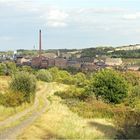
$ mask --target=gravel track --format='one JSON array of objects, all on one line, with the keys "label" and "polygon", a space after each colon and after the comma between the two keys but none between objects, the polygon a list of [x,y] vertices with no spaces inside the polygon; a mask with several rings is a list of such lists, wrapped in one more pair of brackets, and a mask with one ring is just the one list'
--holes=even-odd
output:
[{"label": "gravel track", "polygon": [[16,139],[16,138],[24,129],[30,125],[39,117],[47,110],[48,103],[49,103],[46,98],[46,94],[43,93],[47,92],[47,93],[51,92],[52,89],[50,87],[48,90],[47,86],[46,84],[40,92],[44,94],[42,94],[42,99],[44,100],[44,104],[40,110],[38,112],[37,107],[39,105],[39,101],[37,97],[34,104],[31,108],[30,108],[13,116],[12,116],[4,121],[0,123],[0,126],[3,126],[16,121],[22,117],[26,115],[30,112],[32,112],[30,116],[24,120],[19,124],[10,128],[8,128],[0,133],[0,140],[11,140]]}]

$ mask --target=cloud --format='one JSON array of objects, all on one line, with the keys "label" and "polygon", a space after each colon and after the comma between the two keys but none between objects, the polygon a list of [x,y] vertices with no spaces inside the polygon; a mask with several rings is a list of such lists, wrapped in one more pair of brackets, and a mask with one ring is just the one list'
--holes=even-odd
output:
[{"label": "cloud", "polygon": [[137,12],[133,14],[128,14],[122,16],[124,17],[121,17],[125,20],[135,20],[140,19],[140,12]]},{"label": "cloud", "polygon": [[[20,15],[22,19],[19,20],[27,19],[26,18],[28,17],[32,19],[35,19],[46,25],[50,27],[66,27],[68,25],[67,20],[69,16],[67,12],[55,6],[48,5],[44,5],[41,3],[32,1],[28,1],[10,0],[0,0],[0,7],[1,5],[8,9],[13,9],[14,15],[16,18],[16,15]],[[7,15],[11,15],[10,11]],[[19,16],[17,17],[21,18]],[[20,19],[15,19],[18,20]],[[1,13],[0,15],[1,17]]]},{"label": "cloud", "polygon": [[67,12],[59,9],[60,8],[54,7],[49,7],[46,11],[45,10],[41,16],[41,19],[45,20],[47,25],[47,26],[52,27],[66,27],[68,24],[67,20],[69,16]]}]

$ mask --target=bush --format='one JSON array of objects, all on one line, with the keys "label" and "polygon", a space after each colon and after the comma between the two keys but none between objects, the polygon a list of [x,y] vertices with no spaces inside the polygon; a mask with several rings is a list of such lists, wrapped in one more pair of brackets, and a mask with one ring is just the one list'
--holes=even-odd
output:
[{"label": "bush", "polygon": [[51,82],[52,80],[52,76],[49,71],[45,70],[40,70],[38,71],[36,76],[38,80],[39,80],[47,82]]},{"label": "bush", "polygon": [[87,82],[86,75],[83,73],[80,72],[75,75],[74,76],[75,81],[75,85],[81,87],[86,86]]},{"label": "bush", "polygon": [[6,65],[2,63],[0,63],[0,75],[5,75],[5,74],[7,70]]},{"label": "bush", "polygon": [[6,64],[6,70],[5,74],[7,75],[11,75],[16,73],[17,71],[16,64],[12,62],[8,62],[4,64]]},{"label": "bush", "polygon": [[140,112],[134,111],[127,111],[122,115],[116,114],[115,120],[116,126],[118,130],[117,138],[122,139],[140,139]]},{"label": "bush", "polygon": [[109,104],[102,102],[104,101],[99,101],[94,98],[94,97],[90,97],[88,98],[84,101],[82,101],[78,99],[73,98],[69,99],[66,99],[63,101],[70,109],[72,111],[75,113],[76,113],[80,116],[84,117],[85,118],[114,118],[115,114],[118,114],[118,112],[121,114],[126,111],[126,108],[123,106],[116,106]]},{"label": "bush", "polygon": [[125,98],[127,97],[128,93],[128,86],[127,82],[120,74],[113,70],[110,70],[106,69],[101,71],[96,74],[95,75],[92,81],[92,84],[91,85],[93,89],[93,93],[94,91],[96,98],[97,96],[97,100],[100,97],[107,102],[112,103],[116,103],[114,104],[122,102],[124,99]]},{"label": "bush", "polygon": [[59,77],[58,82],[59,82],[66,84],[70,84],[68,85],[74,84],[74,79],[72,75],[71,76],[69,72],[68,74],[68,72],[64,70],[60,70],[59,73],[59,75],[60,79]]},{"label": "bush", "polygon": [[133,86],[136,86],[140,84],[140,77],[138,76],[139,75],[133,72],[126,72],[122,74],[124,75],[123,76],[128,82],[130,84]]},{"label": "bush", "polygon": [[27,72],[31,74],[35,74],[35,69],[33,69],[29,66],[21,66],[23,67],[18,67],[19,72],[20,71]]},{"label": "bush", "polygon": [[59,78],[60,80],[59,69],[56,67],[52,67],[54,68],[50,68],[49,71],[51,73],[53,81],[57,82],[58,80]]},{"label": "bush", "polygon": [[30,102],[34,99],[35,95],[36,87],[36,80],[34,76],[26,72],[20,72],[18,73],[12,77],[12,80],[10,84],[10,88],[13,92],[17,92],[18,94],[18,92],[23,94],[24,99],[26,102]]},{"label": "bush", "polygon": [[63,99],[75,98],[80,99],[82,94],[83,94],[84,90],[85,89],[79,88],[74,87],[76,86],[71,86],[68,90],[64,91],[60,91],[55,93],[55,95],[59,96]]},{"label": "bush", "polygon": [[125,102],[126,105],[131,107],[135,109],[140,109],[140,85],[132,87],[131,92],[130,92],[128,97]]}]

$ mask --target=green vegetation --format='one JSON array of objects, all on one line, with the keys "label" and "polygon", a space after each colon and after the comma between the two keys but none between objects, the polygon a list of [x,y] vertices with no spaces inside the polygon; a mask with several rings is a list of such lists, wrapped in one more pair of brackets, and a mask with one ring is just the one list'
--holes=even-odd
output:
[{"label": "green vegetation", "polygon": [[101,98],[100,97],[104,100],[111,103],[119,103],[123,101],[123,99],[127,97],[128,92],[128,88],[127,81],[125,81],[125,79],[118,73],[113,70],[109,70],[105,69],[107,70],[103,70],[99,72],[94,76],[93,81],[91,86],[93,86],[90,88],[93,88],[93,92],[94,92],[97,99]]},{"label": "green vegetation", "polygon": [[48,70],[39,70],[36,75],[37,79],[45,82],[51,82],[52,80],[52,76]]},{"label": "green vegetation", "polygon": [[46,85],[52,90],[46,94],[50,102],[50,105],[48,106],[48,110],[37,120],[22,133],[18,138],[19,139],[109,139],[109,138],[113,139],[116,133],[116,131],[113,124],[108,120],[104,119],[85,119],[70,111],[68,107],[64,104],[61,103],[62,99],[58,97],[53,95],[54,92],[59,91],[63,92],[66,89],[70,87],[60,84],[54,83],[50,83]]},{"label": "green vegetation", "polygon": [[140,118],[139,120],[140,116],[140,112],[136,111],[132,110],[134,111],[127,111],[123,112],[123,115],[119,113],[116,114],[115,121],[115,125],[118,130],[117,136],[116,137],[120,139],[139,139],[140,137]]},{"label": "green vegetation", "polygon": [[115,48],[111,47],[97,47],[95,48],[91,48],[83,49],[81,55],[82,53],[82,57],[96,57],[98,54],[99,58],[100,56],[104,56],[104,55],[116,58],[134,58],[132,59],[136,58],[140,58],[140,49],[136,50],[119,50],[115,51]]},{"label": "green vegetation", "polygon": [[[48,96],[48,98],[51,102],[50,107],[49,114],[45,113],[40,122],[46,121],[47,125],[45,124],[39,126],[46,131],[47,130],[51,133],[58,135],[57,139],[61,137],[64,138],[124,138],[139,138],[140,122],[139,124],[140,110],[140,74],[137,72],[122,72],[114,70],[106,69],[97,72],[85,74],[81,72],[69,72],[65,70],[61,70],[55,67],[47,70],[44,69],[40,70],[34,70],[30,67],[26,66],[17,68],[14,63],[7,63],[5,64],[0,64],[0,71],[1,79],[3,78],[2,83],[0,80],[0,108],[7,108],[7,110],[10,108],[14,109],[20,107],[25,103],[29,104],[34,102],[36,89],[36,79],[44,82],[44,84],[51,85],[52,91]],[[113,131],[113,135],[106,136],[105,134],[93,135],[91,129],[85,124],[83,125],[87,127],[82,131],[83,123],[87,123],[87,119],[98,119],[109,119],[112,124],[113,122],[118,132],[116,136],[116,130]],[[48,125],[49,119],[45,117],[51,118],[54,123]],[[44,131],[40,133],[45,139]],[[68,131],[71,127],[75,127],[75,129]],[[10,80],[5,75],[11,76]],[[63,120],[67,121],[60,125],[62,121]],[[59,89],[64,87],[65,87],[65,90],[61,90]],[[59,126],[63,128],[58,131]],[[66,110],[66,114],[61,113]],[[68,120],[70,116],[73,120]],[[56,127],[52,126],[57,123]],[[77,126],[76,122],[80,122]],[[66,131],[62,131],[64,127]],[[58,118],[58,113],[61,115]],[[84,132],[84,135],[79,132]],[[52,115],[57,114],[56,117]],[[9,115],[13,113],[7,113]],[[36,124],[39,125],[39,122]],[[75,125],[71,124],[75,123]],[[57,83],[50,83],[55,82]],[[52,86],[55,85],[55,87]],[[65,133],[65,135],[62,134]]]},{"label": "green vegetation", "polygon": [[[74,86],[70,86],[66,91],[56,92],[55,95],[59,96],[63,99],[62,103],[67,105],[71,111],[85,118],[108,118],[113,119],[115,123],[118,130],[116,137],[129,138],[133,138],[134,134],[136,138],[140,137],[138,131],[140,130],[138,117],[139,119],[140,115],[139,111],[140,103],[140,95],[139,88],[140,78],[137,73],[129,72],[127,72],[123,73],[112,70],[103,70],[101,71],[100,71],[95,74],[91,74],[92,78],[91,77],[87,78],[88,76],[83,78],[87,80],[88,84],[81,86],[80,85],[74,82]],[[77,80],[84,81],[82,77],[80,79],[78,75]],[[133,113],[131,118],[130,114],[133,110],[134,116]],[[128,115],[130,120],[131,123],[128,123]],[[128,128],[131,127],[131,129]],[[80,75],[82,74],[77,74]],[[123,118],[125,119],[120,119]]]},{"label": "green vegetation", "polygon": [[34,76],[26,72],[20,72],[16,74],[12,77],[12,80],[10,84],[10,89],[14,92],[21,92],[19,93],[23,94],[24,100],[25,101],[30,103],[34,98],[35,97],[36,85],[36,80]]}]

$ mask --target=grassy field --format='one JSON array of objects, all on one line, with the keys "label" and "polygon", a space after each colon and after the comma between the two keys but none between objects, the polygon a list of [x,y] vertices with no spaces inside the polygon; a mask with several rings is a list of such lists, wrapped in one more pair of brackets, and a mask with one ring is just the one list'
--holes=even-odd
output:
[{"label": "grassy field", "polygon": [[49,92],[46,91],[48,100],[50,101],[50,104],[46,113],[45,113],[36,121],[21,134],[18,138],[19,139],[68,139],[98,139],[109,138],[113,139],[116,133],[116,131],[113,124],[112,124],[110,120],[102,119],[85,119],[81,117],[80,117],[75,113],[71,112],[68,107],[64,104],[61,103],[62,99],[58,97],[53,95],[54,92],[59,90],[63,90],[67,87],[63,85],[58,85],[55,83],[51,83],[47,85],[50,89],[54,89]]},{"label": "grassy field", "polygon": [[128,59],[123,59],[123,63],[125,64],[129,64],[136,65],[140,66],[140,59],[130,58],[126,58]]}]

